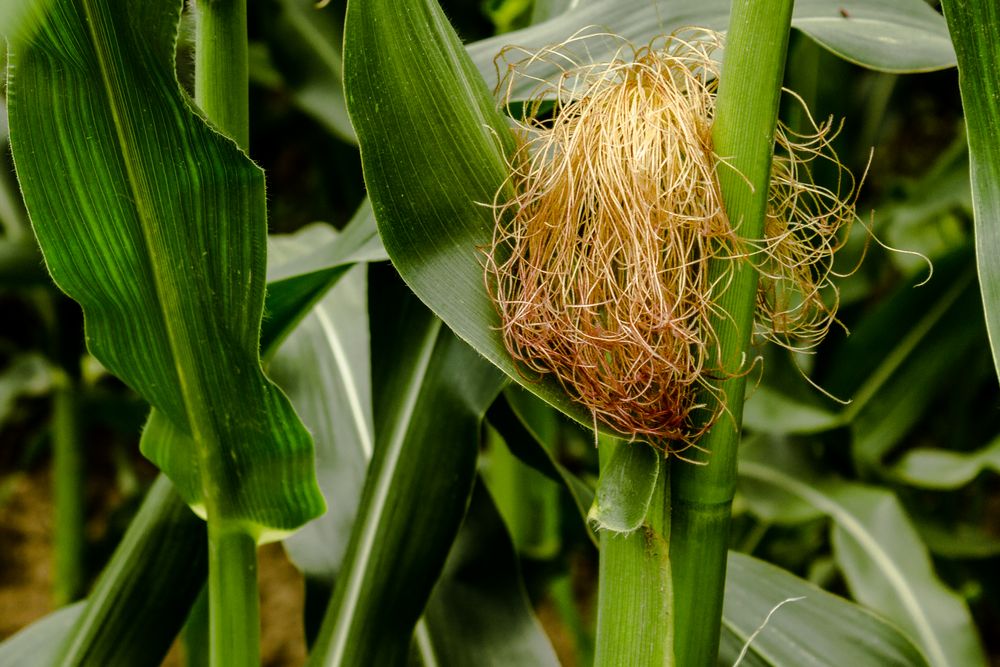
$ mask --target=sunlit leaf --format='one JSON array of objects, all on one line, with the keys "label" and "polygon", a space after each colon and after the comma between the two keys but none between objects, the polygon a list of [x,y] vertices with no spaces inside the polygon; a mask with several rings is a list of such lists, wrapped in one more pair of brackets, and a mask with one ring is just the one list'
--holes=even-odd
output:
[{"label": "sunlit leaf", "polygon": [[218,520],[233,522],[258,538],[293,529],[322,512],[324,502],[314,479],[312,441],[284,396],[265,377],[258,362],[259,330],[264,298],[266,219],[263,174],[236,145],[207,124],[178,86],[174,74],[174,50],[181,4],[147,0],[62,0],[52,4],[47,22],[30,41],[15,42],[11,55],[15,73],[9,84],[11,138],[21,184],[36,234],[55,283],[83,306],[89,348],[96,358],[148,400],[185,438],[145,439],[145,453],[170,475],[190,505],[204,506],[203,490],[209,488]]}]

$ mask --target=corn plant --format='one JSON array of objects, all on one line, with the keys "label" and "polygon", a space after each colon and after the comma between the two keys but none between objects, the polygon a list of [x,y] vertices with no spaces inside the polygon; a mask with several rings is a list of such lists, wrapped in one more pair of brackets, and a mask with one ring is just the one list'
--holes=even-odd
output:
[{"label": "corn plant", "polygon": [[[943,583],[909,514],[930,491],[965,488],[997,463],[995,442],[966,454],[911,446],[922,408],[941,398],[925,379],[955,378],[951,359],[925,360],[937,346],[966,361],[996,360],[976,319],[982,307],[990,334],[1000,311],[993,249],[998,181],[996,82],[1000,13],[987,1],[944,0],[944,17],[919,0],[505,1],[489,5],[498,34],[464,45],[437,0],[350,0],[345,8],[303,1],[183,0],[14,0],[0,10],[0,27],[9,42],[6,102],[17,182],[38,248],[17,223],[19,198],[0,188],[3,278],[50,282],[83,309],[87,353],[149,406],[138,449],[160,471],[117,547],[85,595],[0,644],[1,664],[156,665],[183,633],[189,664],[261,664],[257,547],[278,540],[308,581],[308,665],[554,665],[561,660],[604,665],[822,664],[985,665],[987,661],[968,601]],[[836,152],[838,124],[818,109],[821,62],[898,74],[959,68],[969,164],[945,155],[918,189],[971,181],[977,270],[966,233],[945,241],[905,226],[906,206],[876,220],[859,210],[869,156],[852,182]],[[280,88],[291,106],[340,144],[358,145],[367,195],[350,221],[270,236],[265,171],[255,163],[250,86]],[[59,603],[84,593],[81,398],[87,392],[78,357],[66,361],[52,392]],[[557,656],[526,591],[522,567],[569,559],[568,533],[597,565],[595,619],[588,625],[566,579],[541,578],[576,646]],[[810,546],[811,578],[853,598],[845,599],[752,555],[774,526],[813,535],[820,525],[829,556]],[[841,321],[858,322],[852,338],[826,333]],[[996,394],[991,369],[977,380]]]}]

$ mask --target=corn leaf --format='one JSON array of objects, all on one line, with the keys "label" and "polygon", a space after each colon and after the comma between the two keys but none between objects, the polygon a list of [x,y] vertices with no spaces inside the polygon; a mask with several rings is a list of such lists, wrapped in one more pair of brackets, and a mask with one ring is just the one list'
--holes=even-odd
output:
[{"label": "corn leaf", "polygon": [[826,592],[772,565],[743,554],[730,552],[728,562],[720,664],[734,665],[749,640],[748,650],[740,664],[744,667],[772,666],[790,667],[799,665],[873,667],[918,667],[928,665],[919,648],[893,625],[860,606]]},{"label": "corn leaf", "polygon": [[0,643],[0,663],[7,667],[37,667],[41,665],[58,665],[60,643],[64,640],[73,624],[77,622],[83,610],[84,603],[80,602],[62,608],[33,623]]},{"label": "corn leaf", "polygon": [[[792,25],[840,57],[873,69],[899,73],[942,69],[955,66],[955,55],[943,18],[921,0],[801,0],[795,3]],[[487,82],[494,85],[497,71],[493,61],[505,46],[512,45],[532,50],[565,40],[574,34],[609,32],[623,36],[633,43],[643,45],[657,37],[685,27],[698,26],[723,31],[728,27],[730,0],[584,0],[570,4],[568,10],[542,23],[471,44],[468,51]],[[587,49],[587,57],[597,60],[610,57],[621,43],[592,40]],[[514,98],[528,96],[532,85],[529,80],[514,90]],[[546,76],[541,66],[533,72]],[[549,73],[557,76],[558,71],[553,69]]]},{"label": "corn leaf", "polygon": [[[315,438],[317,450],[317,477],[331,508],[284,542],[292,561],[310,578],[333,582],[339,572],[360,502],[366,469],[373,452],[374,431],[371,403],[368,312],[364,267],[357,267],[348,272],[296,328],[276,354],[270,368],[273,378],[286,392]],[[424,623],[418,626],[417,651],[432,652],[443,665],[556,664],[554,655],[525,597],[512,544],[484,487],[480,483],[473,494],[470,511],[445,562],[442,576],[428,604]],[[282,263],[302,267],[299,258],[310,256],[312,247],[327,245],[324,239],[334,234],[328,227],[306,229],[291,237],[272,238],[272,256]]]},{"label": "corn leaf", "polygon": [[348,143],[356,143],[356,138],[347,113],[343,89],[343,66],[341,48],[343,37],[343,18],[332,5],[319,12],[315,0],[270,0],[261,5],[267,16],[261,23],[267,35],[273,60],[288,86],[297,105],[320,123],[334,135]]},{"label": "corn leaf", "polygon": [[0,7],[0,37],[24,39],[29,38],[44,20],[48,3],[52,0],[5,0]]},{"label": "corn leaf", "polygon": [[220,520],[238,523],[256,537],[291,530],[323,511],[323,502],[313,475],[312,441],[284,396],[263,376],[258,357],[258,335],[263,304],[266,225],[263,174],[233,143],[206,124],[180,89],[173,75],[174,48],[181,3],[90,0],[79,3],[64,1],[53,3],[48,21],[32,40],[16,43],[11,57],[15,72],[9,91],[11,135],[22,190],[48,267],[57,285],[84,307],[89,348],[102,363],[140,393],[197,447],[185,447],[183,437],[152,442],[145,452],[175,481],[189,503],[202,506],[206,488],[215,499]]},{"label": "corn leaf", "polygon": [[367,187],[385,248],[400,274],[417,296],[460,337],[515,381],[586,425],[592,422],[588,413],[571,401],[553,378],[532,381],[521,374],[504,347],[499,330],[499,317],[485,289],[481,249],[489,245],[494,224],[490,203],[508,175],[504,154],[512,149],[513,140],[485,86],[435,0],[376,0],[349,4],[345,30],[345,86],[351,118],[358,135]]},{"label": "corn leaf", "polygon": [[661,472],[663,457],[652,447],[639,442],[617,446],[610,460],[602,469],[593,504],[588,512],[587,518],[596,524],[599,529],[619,533],[631,533],[641,526],[649,510],[658,477]]},{"label": "corn leaf", "polygon": [[939,449],[919,448],[908,451],[890,470],[894,477],[908,484],[924,488],[942,490],[954,490],[969,483],[985,471],[1000,473],[1000,438],[979,450],[966,453]]},{"label": "corn leaf", "polygon": [[310,659],[310,665],[369,664],[397,664],[406,658],[411,636],[443,566],[466,509],[475,476],[480,420],[503,385],[502,375],[453,335],[415,299],[389,267],[373,267],[370,276],[372,348],[382,352],[373,358],[372,382],[374,401],[375,446],[351,540],[330,603]]},{"label": "corn leaf", "polygon": [[987,664],[970,613],[963,599],[944,585],[936,576],[926,549],[895,496],[885,489],[807,475],[802,468],[786,468],[787,462],[796,460],[796,452],[785,444],[758,438],[754,443],[745,443],[741,451],[739,475],[771,486],[813,506],[832,520],[835,556],[855,599],[897,624],[920,646],[929,664],[938,667],[957,665],[975,667]]},{"label": "corn leaf", "polygon": [[996,340],[1000,334],[1000,264],[996,261],[1000,248],[1000,148],[996,139],[1000,132],[1000,79],[996,72],[996,64],[1000,58],[1000,7],[991,0],[945,0],[942,4],[958,57],[959,81],[970,149],[970,167],[979,278],[996,370],[1000,374],[1000,349]]},{"label": "corn leaf", "polygon": [[505,667],[509,665],[530,665],[534,667],[554,667],[559,664],[553,649],[531,608],[520,576],[517,553],[490,494],[480,480],[473,492],[468,513],[426,610],[425,619],[427,634],[425,640],[415,642],[419,655],[422,643],[432,651],[435,661],[424,660],[425,666],[439,664],[451,667]]},{"label": "corn leaf", "polygon": [[[299,569],[309,577],[332,582],[342,562],[361,497],[365,476],[375,440],[372,412],[366,268],[357,265],[345,274],[296,328],[277,352],[269,369],[272,376],[287,394],[315,439],[318,481],[330,507],[326,514],[310,522],[284,543],[289,556]],[[307,257],[312,243],[322,243],[319,236],[306,231],[287,238],[275,239],[273,256],[280,260],[292,253]],[[318,228],[326,236],[334,234],[329,228]]]}]

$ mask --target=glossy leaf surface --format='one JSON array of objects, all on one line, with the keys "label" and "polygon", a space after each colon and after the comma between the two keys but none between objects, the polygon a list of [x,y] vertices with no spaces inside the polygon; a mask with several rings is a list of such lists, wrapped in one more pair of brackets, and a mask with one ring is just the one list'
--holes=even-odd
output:
[{"label": "glossy leaf surface", "polygon": [[[869,68],[895,72],[927,71],[955,66],[955,54],[942,17],[920,0],[801,0],[795,4],[792,25],[841,57]],[[576,33],[613,33],[624,37],[634,44],[643,45],[657,37],[685,27],[697,26],[723,31],[728,27],[730,0],[584,0],[570,4],[568,10],[542,23],[471,44],[468,51],[489,85],[496,84],[495,58],[505,46],[514,45],[531,50],[562,42]],[[606,58],[621,44],[594,40],[587,51],[591,59]],[[515,97],[527,95],[532,84],[528,81],[516,89]]]},{"label": "glossy leaf surface", "polygon": [[452,334],[408,291],[390,267],[374,267],[370,273],[370,308],[372,347],[383,352],[373,357],[372,385],[375,445],[352,535],[330,604],[310,659],[310,665],[371,664],[395,664],[406,657],[411,636],[444,563],[465,512],[475,476],[480,421],[502,386],[504,377]]},{"label": "glossy leaf surface", "polygon": [[258,355],[260,319],[263,308],[266,226],[263,174],[234,144],[204,121],[177,84],[172,67],[181,2],[91,0],[54,2],[45,26],[30,41],[15,43],[11,57],[16,71],[9,88],[11,138],[23,193],[50,273],[61,288],[83,306],[90,352],[159,410],[185,438],[147,439],[145,453],[170,475],[190,505],[203,506],[208,492],[220,520],[236,523],[256,537],[292,530],[324,510],[314,475],[311,439],[285,398],[262,373]]},{"label": "glossy leaf surface", "polygon": [[[826,592],[772,565],[740,553],[729,552],[722,638],[720,650],[720,665],[733,665],[749,639],[750,643],[741,666],[761,666],[790,667],[799,665],[873,667],[916,667],[928,664],[917,646],[894,626],[860,606]],[[788,599],[779,609],[775,607]]]},{"label": "glossy leaf surface", "polygon": [[969,143],[973,207],[975,219],[976,250],[980,284],[996,369],[1000,375],[1000,349],[996,340],[1000,334],[1000,264],[996,261],[1000,252],[1000,144],[996,141],[1000,131],[1000,86],[995,67],[1000,57],[1000,6],[990,0],[945,0],[942,4],[958,57],[960,87]]}]

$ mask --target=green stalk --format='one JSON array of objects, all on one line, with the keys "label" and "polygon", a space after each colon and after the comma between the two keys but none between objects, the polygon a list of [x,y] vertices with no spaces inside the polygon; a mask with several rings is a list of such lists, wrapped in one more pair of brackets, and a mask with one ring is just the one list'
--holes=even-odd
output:
[{"label": "green stalk", "polygon": [[[215,496],[219,490],[211,487],[209,473],[204,491],[208,528],[209,552],[209,656],[212,667],[260,665],[260,631],[256,549],[255,540],[238,525],[234,525],[219,516]],[[246,0],[199,0],[197,7],[195,98],[205,115],[246,151],[249,145],[248,70],[248,48]]]},{"label": "green stalk", "polygon": [[54,393],[52,426],[55,529],[54,533],[55,571],[54,597],[57,606],[63,606],[75,600],[82,592],[84,580],[83,558],[84,554],[84,476],[83,461],[78,434],[78,414],[76,388],[70,379],[66,378]]},{"label": "green stalk", "polygon": [[229,666],[260,665],[259,631],[259,598],[257,588],[256,544],[253,538],[238,528],[225,525],[221,526],[209,516],[208,527],[209,551],[209,621],[210,665],[216,667]]},{"label": "green stalk", "polygon": [[[669,468],[662,464],[642,528],[627,534],[620,534],[607,530],[600,530],[599,580],[595,667],[628,665],[646,666],[674,664],[672,646],[674,639],[672,616],[673,598],[668,554],[671,535]],[[624,443],[611,438],[601,438],[598,450],[602,467],[611,460],[617,447],[643,447],[643,443]]]},{"label": "green stalk", "polygon": [[195,98],[206,116],[245,150],[249,144],[249,115],[248,100],[249,80],[246,0],[199,0],[197,4],[195,74]]},{"label": "green stalk", "polygon": [[[731,505],[735,489],[737,454],[742,419],[747,355],[752,332],[758,275],[749,263],[738,264],[728,289],[719,297],[716,322],[723,368],[735,375],[717,385],[727,410],[698,444],[704,451],[689,455],[703,465],[672,461],[672,514],[670,556],[673,572],[676,633],[675,654],[677,664],[689,667],[716,665],[730,528]],[[743,238],[762,238],[776,122],[787,49],[793,0],[733,0],[713,127],[714,150],[733,167],[719,166],[719,178],[728,216]],[[714,396],[705,397],[710,406],[718,404]]]}]

